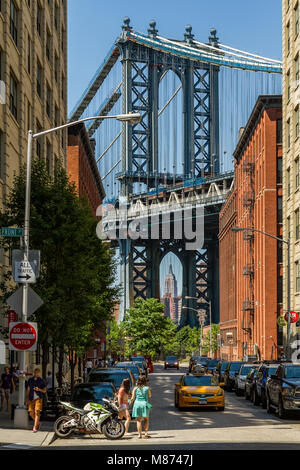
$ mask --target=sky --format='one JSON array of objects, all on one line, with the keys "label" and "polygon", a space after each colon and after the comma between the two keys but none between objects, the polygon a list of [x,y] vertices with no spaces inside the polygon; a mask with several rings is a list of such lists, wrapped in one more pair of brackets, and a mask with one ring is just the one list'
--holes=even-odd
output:
[{"label": "sky", "polygon": [[[124,16],[129,16],[134,30],[146,33],[151,19],[156,19],[159,34],[166,37],[177,39],[183,38],[186,25],[191,23],[196,40],[207,42],[209,34],[211,28],[216,28],[221,43],[270,58],[281,59],[281,0],[139,0],[68,0],[68,109],[71,110],[80,97],[94,73],[121,32],[121,28]],[[181,294],[182,270],[173,254],[169,254],[163,261],[161,267],[161,288],[172,261],[175,274],[178,280],[178,290]]]}]

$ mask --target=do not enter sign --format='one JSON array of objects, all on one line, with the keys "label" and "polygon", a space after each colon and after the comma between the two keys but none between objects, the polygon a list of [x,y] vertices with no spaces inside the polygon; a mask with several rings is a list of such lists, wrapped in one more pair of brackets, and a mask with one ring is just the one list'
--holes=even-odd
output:
[{"label": "do not enter sign", "polygon": [[[299,319],[299,315],[298,313],[294,311],[290,311],[290,323],[296,323]],[[285,315],[285,319],[288,323],[288,313],[286,313]]]},{"label": "do not enter sign", "polygon": [[28,323],[20,322],[11,322],[9,326],[9,349],[17,351],[35,351],[37,347],[37,323],[33,322]]}]

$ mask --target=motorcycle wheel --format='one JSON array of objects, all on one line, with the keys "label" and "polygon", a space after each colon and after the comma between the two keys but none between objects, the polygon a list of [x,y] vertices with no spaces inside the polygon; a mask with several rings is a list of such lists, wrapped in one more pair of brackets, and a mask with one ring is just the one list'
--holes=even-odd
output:
[{"label": "motorcycle wheel", "polygon": [[115,440],[120,439],[122,438],[125,432],[125,427],[122,421],[118,419],[113,420],[111,419],[104,423],[102,427],[102,431],[106,438],[111,440]]},{"label": "motorcycle wheel", "polygon": [[67,428],[65,431],[63,428],[64,423],[65,423],[73,419],[68,416],[61,416],[55,421],[54,426],[54,431],[56,436],[60,438],[67,438],[75,431],[71,428]]}]

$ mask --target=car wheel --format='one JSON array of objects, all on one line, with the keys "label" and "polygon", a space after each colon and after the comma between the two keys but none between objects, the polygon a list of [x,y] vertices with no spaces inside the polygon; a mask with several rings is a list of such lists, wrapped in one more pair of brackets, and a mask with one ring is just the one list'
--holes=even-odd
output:
[{"label": "car wheel", "polygon": [[271,414],[273,411],[271,404],[270,398],[267,392],[266,403],[266,407],[267,413]]},{"label": "car wheel", "polygon": [[260,400],[256,390],[255,389],[253,396],[253,403],[256,407],[257,406],[260,404]]},{"label": "car wheel", "polygon": [[285,419],[286,417],[286,412],[284,408],[283,403],[282,397],[280,397],[278,407],[278,415],[280,419]]},{"label": "car wheel", "polygon": [[217,408],[219,412],[220,411],[224,411],[225,409],[224,405],[223,407],[219,407]]},{"label": "car wheel", "polygon": [[245,391],[245,398],[246,400],[250,400],[250,395],[248,393],[246,388]]},{"label": "car wheel", "polygon": [[179,411],[182,411],[183,409],[182,405],[181,407],[180,404],[180,397],[178,401],[178,406],[177,407]]},{"label": "car wheel", "polygon": [[240,396],[241,394],[240,390],[238,389],[240,388],[236,388],[235,391],[236,396]]},{"label": "car wheel", "polygon": [[178,408],[177,394],[175,394],[174,399],[174,404],[175,408]]}]

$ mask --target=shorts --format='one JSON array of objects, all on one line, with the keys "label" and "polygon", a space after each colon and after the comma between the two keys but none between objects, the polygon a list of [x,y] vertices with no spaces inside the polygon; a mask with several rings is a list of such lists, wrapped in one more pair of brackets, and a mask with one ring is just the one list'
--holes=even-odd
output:
[{"label": "shorts", "polygon": [[6,399],[9,399],[10,395],[10,389],[3,389],[2,387],[1,391],[1,395],[4,397],[5,395]]},{"label": "shorts", "polygon": [[128,408],[128,404],[123,403],[122,405],[121,403],[121,410],[129,409]]},{"label": "shorts", "polygon": [[39,398],[28,402],[28,411],[31,412],[38,412],[42,410],[42,402],[43,402],[42,398]]}]

